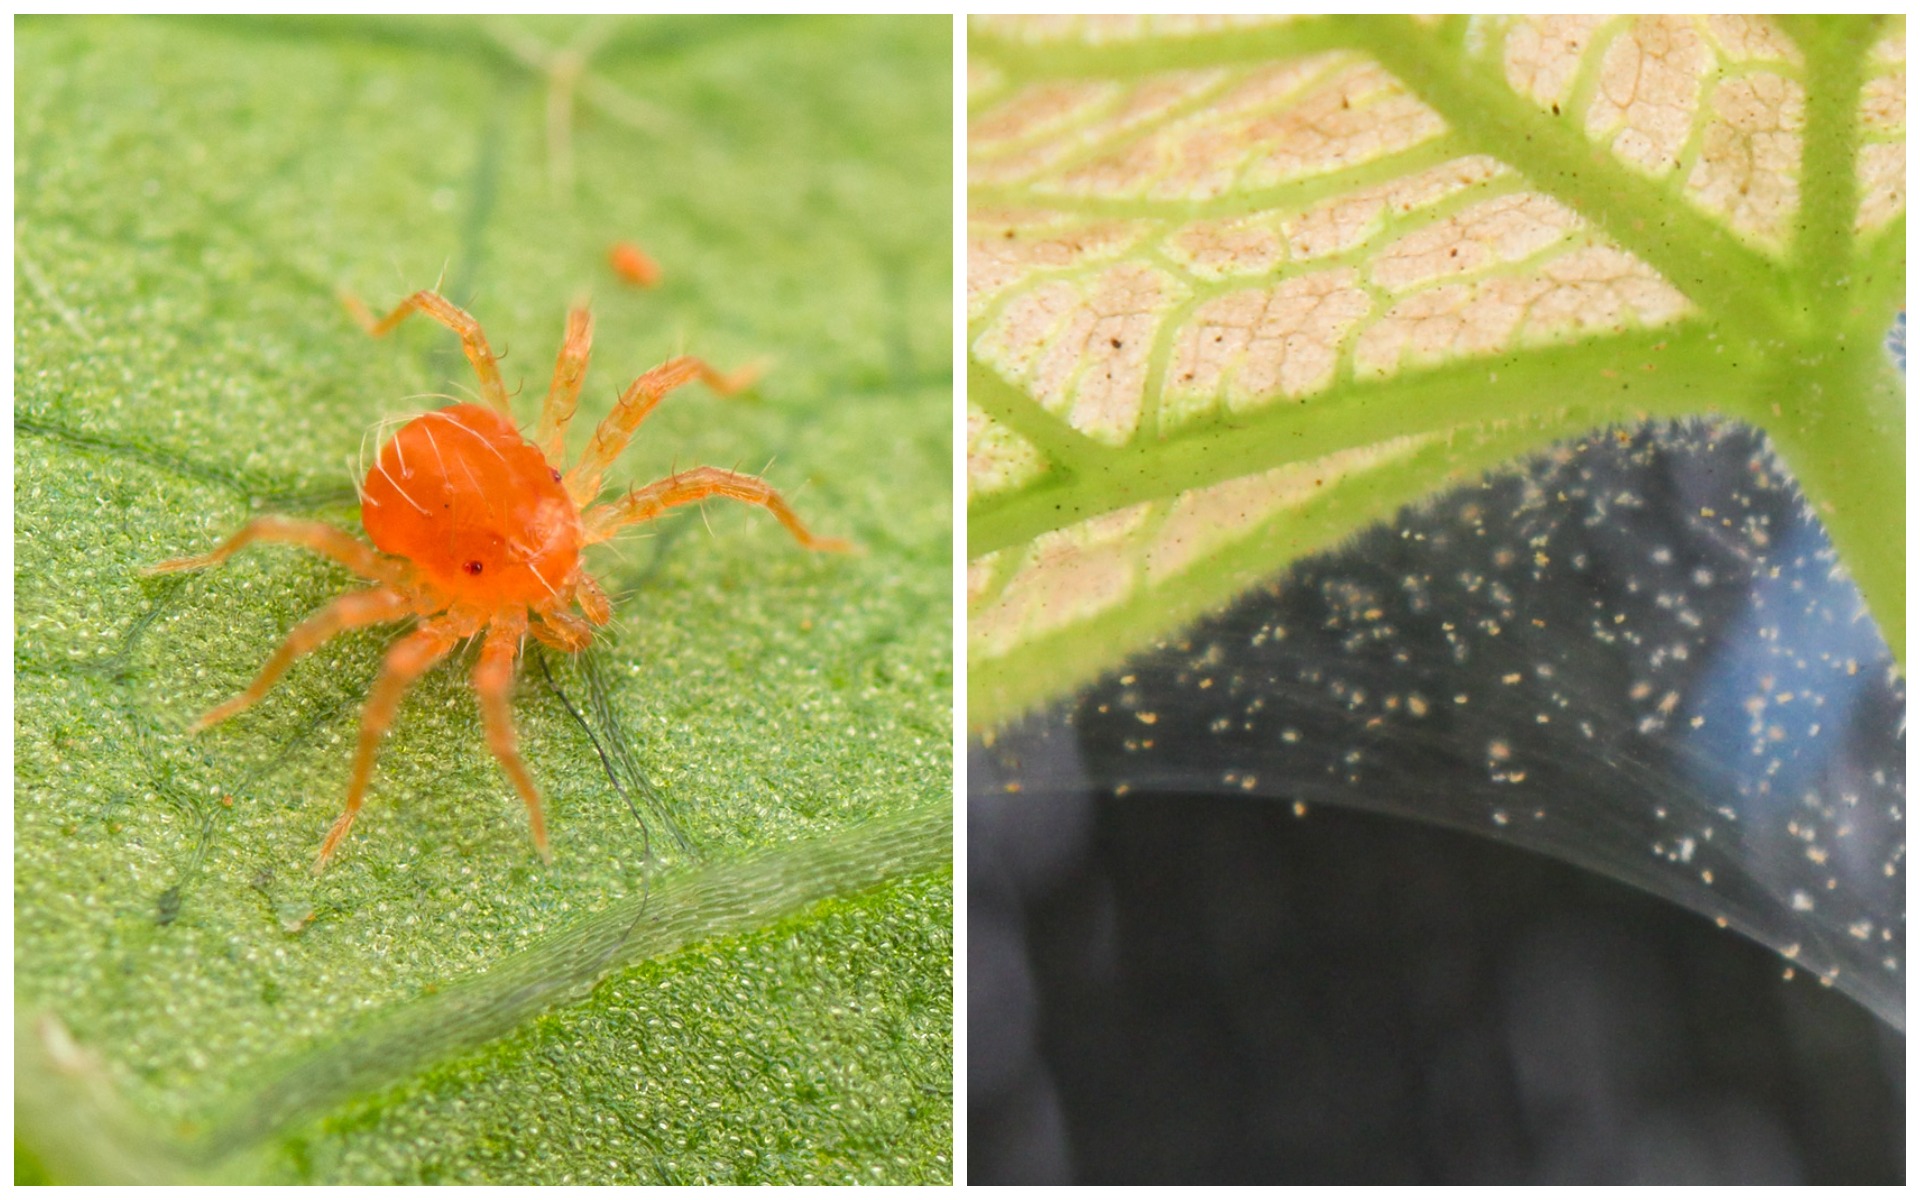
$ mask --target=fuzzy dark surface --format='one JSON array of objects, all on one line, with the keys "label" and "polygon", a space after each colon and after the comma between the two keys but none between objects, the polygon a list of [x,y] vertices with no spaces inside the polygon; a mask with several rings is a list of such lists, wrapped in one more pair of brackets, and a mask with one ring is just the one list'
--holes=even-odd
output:
[{"label": "fuzzy dark surface", "polygon": [[[1069,817],[1002,800],[976,805],[970,821],[969,1177],[973,1182],[1896,1183],[1904,1180],[1904,1038],[1802,972],[1787,981],[1778,955],[1656,898],[1567,865],[1470,836],[1368,814],[1315,809],[1304,821],[1271,801],[1135,797],[1084,803]],[[1051,839],[1058,857],[1041,878],[1026,867]]]}]

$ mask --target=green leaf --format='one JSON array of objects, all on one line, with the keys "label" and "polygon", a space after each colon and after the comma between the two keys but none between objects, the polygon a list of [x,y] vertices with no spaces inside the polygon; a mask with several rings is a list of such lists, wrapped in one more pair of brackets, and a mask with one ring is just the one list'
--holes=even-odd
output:
[{"label": "green leaf", "polygon": [[1899,662],[1904,663],[1904,386],[1881,344],[1904,299],[1904,22],[1898,18],[1270,18],[982,18],[970,33],[969,489],[969,724],[985,731],[1063,695],[1283,568],[1420,499],[1595,428],[1714,414],[1763,429],[1820,516]]},{"label": "green leaf", "polygon": [[[52,1181],[213,1178],[327,1182],[942,1181],[951,1178],[950,571],[950,21],[903,20],[23,20],[16,29],[16,1118],[22,1161]],[[353,480],[383,422],[474,384],[453,336],[425,320],[373,342],[346,319],[338,290],[385,306],[444,274],[443,290],[483,322],[530,426],[571,300],[594,293],[595,356],[569,443],[576,453],[620,386],[682,349],[725,366],[773,360],[753,396],[723,400],[690,388],[654,412],[609,481],[619,487],[707,461],[767,475],[816,532],[855,539],[860,556],[809,555],[759,509],[717,503],[628,534],[589,563],[615,599],[615,622],[585,656],[529,651],[514,699],[522,751],[545,793],[555,865],[533,855],[523,809],[487,752],[461,652],[413,689],[382,752],[367,805],[340,858],[317,880],[306,869],[343,800],[360,705],[394,628],[344,635],[297,665],[264,701],[197,738],[186,723],[245,684],[290,627],[350,584],[341,569],[287,549],[253,548],[216,571],[148,579],[144,566],[207,549],[257,511],[296,513],[359,531]],[[616,241],[637,242],[663,267],[658,289],[622,285],[605,258]]]}]

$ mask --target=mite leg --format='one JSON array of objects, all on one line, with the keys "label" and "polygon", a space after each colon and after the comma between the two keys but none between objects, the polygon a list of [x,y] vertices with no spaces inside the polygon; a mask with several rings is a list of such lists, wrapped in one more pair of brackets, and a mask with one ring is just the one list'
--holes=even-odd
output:
[{"label": "mite leg", "polygon": [[591,312],[582,304],[569,312],[566,333],[533,439],[549,462],[558,464],[564,460],[564,433],[575,411],[589,357],[593,326]]},{"label": "mite leg", "polygon": [[478,323],[473,317],[432,290],[422,290],[406,298],[387,316],[376,321],[360,300],[352,295],[342,295],[343,302],[357,322],[373,337],[384,336],[414,311],[420,311],[452,330],[461,338],[464,352],[479,379],[483,398],[501,413],[511,416],[507,393],[495,358]]},{"label": "mite leg", "polygon": [[496,621],[489,629],[472,679],[492,753],[516,788],[528,810],[533,843],[545,862],[552,861],[545,827],[540,794],[517,749],[517,735],[511,716],[510,695],[519,640],[524,628],[524,621]]},{"label": "mite leg", "polygon": [[622,394],[612,412],[600,423],[580,461],[565,475],[565,487],[575,503],[583,505],[597,494],[606,468],[621,453],[642,421],[671,390],[698,379],[720,395],[729,395],[750,385],[760,372],[756,366],[749,366],[726,376],[700,359],[681,355],[645,372]]},{"label": "mite leg", "polygon": [[816,551],[850,552],[854,546],[844,539],[818,537],[809,532],[775,489],[759,478],[713,467],[701,467],[663,479],[633,492],[621,500],[587,510],[581,518],[587,544],[608,540],[621,527],[657,518],[671,508],[698,502],[715,495],[761,506],[771,512],[803,546]]},{"label": "mite leg", "polygon": [[337,561],[364,578],[390,584],[399,582],[403,575],[403,566],[346,532],[319,522],[274,516],[255,518],[215,550],[205,554],[168,560],[146,569],[147,575],[200,568],[217,564],[256,540],[297,545]]},{"label": "mite leg", "polygon": [[292,631],[245,691],[207,712],[194,723],[189,732],[197,733],[234,715],[252,705],[267,693],[293,662],[309,653],[341,631],[401,619],[411,611],[411,605],[405,597],[387,588],[374,588],[341,596]]},{"label": "mite leg", "polygon": [[581,617],[557,609],[552,611],[536,611],[539,619],[531,623],[529,630],[538,640],[565,653],[576,653],[586,648],[593,641],[593,626]]},{"label": "mite leg", "polygon": [[330,829],[313,867],[315,875],[322,871],[348,833],[361,806],[380,741],[390,725],[404,695],[417,678],[448,653],[460,638],[453,624],[428,621],[397,642],[390,649],[364,709],[345,810]]},{"label": "mite leg", "polygon": [[583,571],[577,577],[575,595],[584,615],[593,625],[604,626],[611,620],[612,610],[611,603],[605,592],[592,576]]}]

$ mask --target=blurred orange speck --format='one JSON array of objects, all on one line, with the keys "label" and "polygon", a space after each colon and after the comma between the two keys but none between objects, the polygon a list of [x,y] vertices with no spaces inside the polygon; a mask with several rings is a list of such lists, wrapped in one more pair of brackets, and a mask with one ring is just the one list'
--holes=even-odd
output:
[{"label": "blurred orange speck", "polygon": [[612,269],[626,283],[643,288],[655,286],[660,281],[661,273],[659,265],[639,247],[629,242],[620,242],[611,247],[608,257]]}]

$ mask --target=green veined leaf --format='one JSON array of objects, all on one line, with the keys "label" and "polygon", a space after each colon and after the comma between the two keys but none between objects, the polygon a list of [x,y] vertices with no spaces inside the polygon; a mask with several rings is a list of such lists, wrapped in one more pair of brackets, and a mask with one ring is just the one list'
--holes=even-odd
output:
[{"label": "green veined leaf", "polygon": [[1903,662],[1903,388],[1880,344],[1904,296],[1904,23],[1898,19],[1618,18],[1152,18],[979,19],[970,36],[969,723],[987,729],[1063,693],[1290,563],[1416,500],[1558,440],[1616,423],[1711,412],[1759,425],[1790,464]]}]

